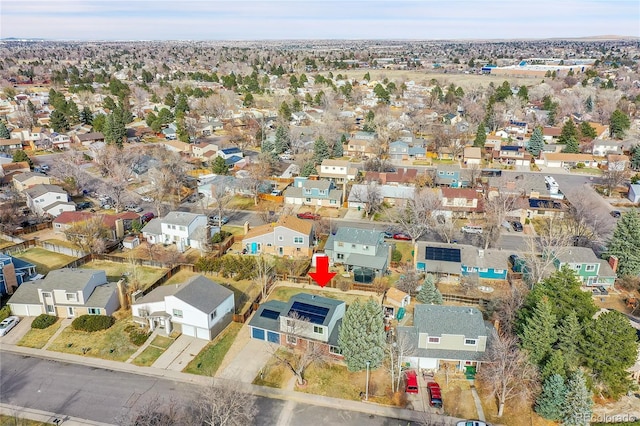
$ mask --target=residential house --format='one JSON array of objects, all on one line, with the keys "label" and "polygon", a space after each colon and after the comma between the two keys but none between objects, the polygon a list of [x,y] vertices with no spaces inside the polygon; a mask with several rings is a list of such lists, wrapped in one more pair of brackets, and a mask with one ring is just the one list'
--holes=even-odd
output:
[{"label": "residential house", "polygon": [[66,211],[75,211],[76,207],[75,203],[71,202],[69,197],[66,191],[57,185],[43,184],[38,184],[29,188],[24,191],[27,201],[27,206],[36,214],[41,216],[47,214],[55,217]]},{"label": "residential house", "polygon": [[76,135],[77,143],[81,144],[82,146],[87,147],[96,142],[104,142],[105,138],[104,134],[100,132],[90,132],[92,133],[78,134]]},{"label": "residential house", "polygon": [[26,281],[35,277],[36,277],[36,266],[33,264],[24,260],[2,253],[0,253],[0,296],[12,295],[18,287]]},{"label": "residential house", "polygon": [[22,149],[22,141],[19,139],[0,139],[0,152],[6,153],[9,154],[13,153],[13,151],[17,150]]},{"label": "residential house", "polygon": [[204,142],[199,142],[201,143],[191,145],[193,157],[200,159],[204,161],[207,161],[217,154],[218,148],[219,148],[217,144],[210,143]]},{"label": "residential house", "polygon": [[553,260],[554,266],[559,269],[566,265],[574,272],[581,283],[588,287],[598,286],[613,287],[617,276],[616,272],[618,260],[615,256],[611,256],[608,261],[598,258],[592,249],[587,247],[573,247],[563,248],[553,252],[554,259]]},{"label": "residential house", "polygon": [[550,196],[549,198],[535,197],[531,196],[528,200],[527,218],[540,217],[551,217],[562,218],[567,207],[567,204],[561,200]]},{"label": "residential house", "polygon": [[394,172],[374,172],[370,171],[366,172],[364,179],[365,182],[377,182],[381,184],[394,185],[396,186],[401,185],[410,185],[414,183],[418,174],[418,170],[414,168],[399,168]]},{"label": "residential house", "polygon": [[324,247],[331,264],[342,264],[348,272],[353,272],[355,280],[367,283],[372,281],[375,276],[379,276],[385,273],[388,267],[391,257],[392,246],[385,243],[383,231],[346,227],[341,227],[333,234],[329,235]]},{"label": "residential house", "polygon": [[312,256],[314,243],[314,225],[313,221],[300,219],[294,216],[282,215],[276,223],[265,224],[252,229],[247,230],[242,240],[242,244],[248,254],[268,254],[275,255],[280,257],[285,256],[309,258]]},{"label": "residential house", "polygon": [[407,341],[411,347],[410,355],[401,357],[400,362],[409,364],[411,368],[420,369],[438,370],[446,365],[454,365],[456,370],[464,371],[469,367],[479,368],[494,330],[490,324],[484,321],[483,314],[476,308],[471,307],[417,304],[414,309],[414,317],[413,326],[397,327],[397,334],[399,338]]},{"label": "residential house", "polygon": [[231,323],[235,307],[233,291],[201,275],[197,275],[180,284],[160,286],[140,298],[134,293],[134,299],[131,307],[134,320],[139,323],[149,327],[152,331],[158,328],[163,330],[165,335],[169,335],[175,330],[185,335],[206,340],[212,340]]},{"label": "residential house", "polygon": [[46,314],[68,318],[87,314],[92,315],[111,315],[120,307],[117,284],[112,282],[108,282],[106,273],[102,270],[64,268],[49,272],[45,278],[25,282],[20,285],[8,302],[13,314],[20,316],[37,316],[41,314]]},{"label": "residential house", "polygon": [[164,145],[167,150],[172,152],[176,152],[180,154],[187,154],[191,152],[191,145],[182,141],[174,140],[169,139],[160,143]]},{"label": "residential house", "polygon": [[122,238],[126,231],[132,230],[133,222],[140,219],[140,215],[133,212],[123,212],[116,214],[102,214],[83,211],[69,211],[62,213],[53,220],[52,224],[54,232],[63,233],[77,223],[87,221],[93,218],[100,218],[103,225],[109,234],[108,239],[114,239]]},{"label": "residential house", "polygon": [[627,197],[631,202],[636,204],[640,203],[640,184],[631,184],[630,183],[628,192]]},{"label": "residential house", "polygon": [[231,148],[226,148],[218,150],[218,156],[219,156],[226,160],[235,157],[243,158],[244,156],[243,152],[240,149],[236,147],[229,147]]},{"label": "residential house", "polygon": [[343,184],[347,182],[352,181],[355,179],[359,172],[358,168],[354,167],[352,163],[347,160],[324,159],[319,167],[319,177],[333,182],[337,184]]},{"label": "residential house", "polygon": [[442,208],[441,213],[448,217],[461,217],[478,216],[484,211],[482,194],[474,189],[465,188],[441,187],[442,199]]},{"label": "residential house", "polygon": [[360,158],[373,156],[376,152],[374,148],[375,141],[377,137],[376,133],[360,131],[352,135],[352,136],[347,143],[346,155],[352,156]]},{"label": "residential house", "polygon": [[51,133],[51,140],[52,146],[56,149],[62,150],[63,149],[67,149],[71,148],[72,142],[73,144],[71,137],[65,134]]},{"label": "residential house", "polygon": [[463,276],[475,277],[488,280],[506,280],[508,269],[508,252],[492,249],[479,249],[470,245],[429,242],[418,241],[414,249],[414,265],[416,270],[430,273],[447,280],[456,280]]},{"label": "residential house", "polygon": [[12,180],[14,187],[18,192],[22,192],[26,189],[39,184],[51,184],[51,178],[45,174],[41,173],[33,172],[26,172],[22,173],[18,173],[14,174]]},{"label": "residential house", "polygon": [[544,140],[548,143],[558,139],[562,133],[562,129],[559,127],[543,127],[542,131]]},{"label": "residential house", "polygon": [[578,163],[582,163],[586,168],[596,168],[599,164],[592,154],[562,153],[549,153],[543,152],[541,156],[545,167],[562,168],[567,168],[576,167]]},{"label": "residential house", "polygon": [[338,341],[339,329],[346,310],[346,305],[344,301],[305,293],[300,293],[293,296],[286,302],[271,300],[260,305],[258,309],[249,322],[251,338],[279,345],[304,348],[311,344],[320,345],[324,354],[337,357],[341,357]]},{"label": "residential house", "polygon": [[532,156],[523,146],[511,145],[502,145],[499,150],[495,150],[492,152],[493,156],[493,161],[497,161],[502,164],[516,166],[529,166],[531,163]]},{"label": "residential house", "polygon": [[623,146],[622,142],[614,139],[594,139],[592,143],[592,152],[594,156],[604,157],[608,154],[623,154]]},{"label": "residential house", "polygon": [[285,201],[286,204],[302,205],[339,208],[342,204],[343,191],[336,189],[334,183],[326,180],[315,180],[303,178],[295,178],[294,185],[287,188],[284,193]]},{"label": "residential house", "polygon": [[469,165],[480,165],[482,162],[482,153],[480,147],[475,147],[469,146],[464,148],[463,158],[464,160],[464,164]]},{"label": "residential house", "polygon": [[402,141],[395,141],[389,144],[389,158],[392,160],[409,160],[409,143]]},{"label": "residential house", "polygon": [[[374,202],[378,204],[385,202],[392,206],[402,206],[410,199],[414,198],[415,192],[415,187],[388,185],[382,185],[374,183],[367,184],[369,185],[357,184],[352,185],[348,200],[348,207],[360,210],[367,210],[369,203]],[[375,191],[370,196],[369,190]]]},{"label": "residential house", "polygon": [[453,165],[439,164],[436,169],[435,184],[441,186],[448,186],[456,188],[463,187],[468,185],[468,179],[466,179],[461,168],[457,165]]},{"label": "residential house", "polygon": [[143,235],[147,242],[151,244],[166,244],[175,243],[179,250],[183,251],[190,247],[198,249],[204,248],[206,240],[211,237],[211,230],[207,224],[207,215],[175,211],[168,213],[164,218],[155,218],[148,222],[142,230]]}]

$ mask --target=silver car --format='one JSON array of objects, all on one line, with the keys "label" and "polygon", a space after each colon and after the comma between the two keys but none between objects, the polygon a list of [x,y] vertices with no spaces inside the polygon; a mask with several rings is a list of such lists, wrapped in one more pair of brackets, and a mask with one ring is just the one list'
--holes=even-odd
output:
[{"label": "silver car", "polygon": [[0,336],[4,336],[6,334],[19,323],[19,318],[16,316],[10,316],[3,320],[0,324]]}]

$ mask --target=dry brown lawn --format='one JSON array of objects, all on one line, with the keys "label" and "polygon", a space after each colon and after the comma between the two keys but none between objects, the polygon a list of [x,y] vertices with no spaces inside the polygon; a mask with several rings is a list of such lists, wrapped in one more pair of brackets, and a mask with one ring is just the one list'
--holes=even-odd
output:
[{"label": "dry brown lawn", "polygon": [[554,426],[558,424],[540,417],[532,408],[532,405],[528,403],[519,403],[515,401],[510,401],[506,404],[503,416],[497,418],[497,410],[498,408],[496,399],[490,395],[488,391],[482,387],[480,383],[476,381],[477,391],[480,397],[486,419],[492,424],[498,424],[508,426],[519,426],[523,425],[523,418],[528,420],[526,424],[532,426]]},{"label": "dry brown lawn", "polygon": [[437,383],[441,386],[444,405],[444,410],[447,415],[462,418],[478,418],[474,400],[471,391],[470,382],[461,374],[456,374],[450,373],[449,378],[449,383],[447,384],[446,378],[444,373],[438,373],[434,378]]},{"label": "dry brown lawn", "polygon": [[22,338],[16,345],[21,346],[39,349],[43,347],[55,333],[59,329],[62,320],[58,319],[55,323],[48,327],[44,329],[37,329],[31,328]]}]

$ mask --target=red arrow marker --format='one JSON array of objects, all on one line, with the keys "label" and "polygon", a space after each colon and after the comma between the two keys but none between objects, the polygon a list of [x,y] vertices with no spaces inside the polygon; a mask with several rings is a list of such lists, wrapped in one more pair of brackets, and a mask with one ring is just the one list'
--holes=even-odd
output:
[{"label": "red arrow marker", "polygon": [[329,260],[327,256],[320,256],[316,258],[316,273],[309,273],[309,275],[320,287],[324,287],[336,274],[335,272],[329,272]]}]

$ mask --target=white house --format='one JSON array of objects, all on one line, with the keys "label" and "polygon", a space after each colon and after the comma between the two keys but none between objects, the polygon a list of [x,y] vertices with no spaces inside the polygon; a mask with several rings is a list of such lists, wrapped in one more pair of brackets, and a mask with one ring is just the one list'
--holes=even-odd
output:
[{"label": "white house", "polygon": [[43,184],[39,184],[24,190],[27,200],[27,204],[31,211],[39,215],[49,214],[52,216],[57,216],[63,212],[68,211],[76,211],[75,203],[71,202],[66,191],[57,185]]},{"label": "white house", "polygon": [[630,201],[634,203],[640,203],[640,184],[630,184],[629,187],[628,196],[627,196]]},{"label": "white house", "polygon": [[358,169],[350,162],[347,160],[326,159],[321,162],[319,173],[319,177],[338,183],[343,183],[354,180],[358,174]]},{"label": "white house", "polygon": [[182,284],[160,286],[140,298],[134,298],[132,305],[132,314],[136,322],[149,326],[151,331],[160,326],[168,336],[175,329],[185,335],[207,340],[212,340],[231,322],[235,307],[234,300],[234,292],[208,279],[201,275],[197,275]]},{"label": "white house", "polygon": [[155,218],[148,222],[146,226],[142,229],[143,235],[150,244],[165,244],[176,243],[179,250],[184,250],[189,247],[201,249],[206,238],[207,229],[207,216],[205,215],[186,212],[180,212],[176,211],[168,213],[164,218]]}]

